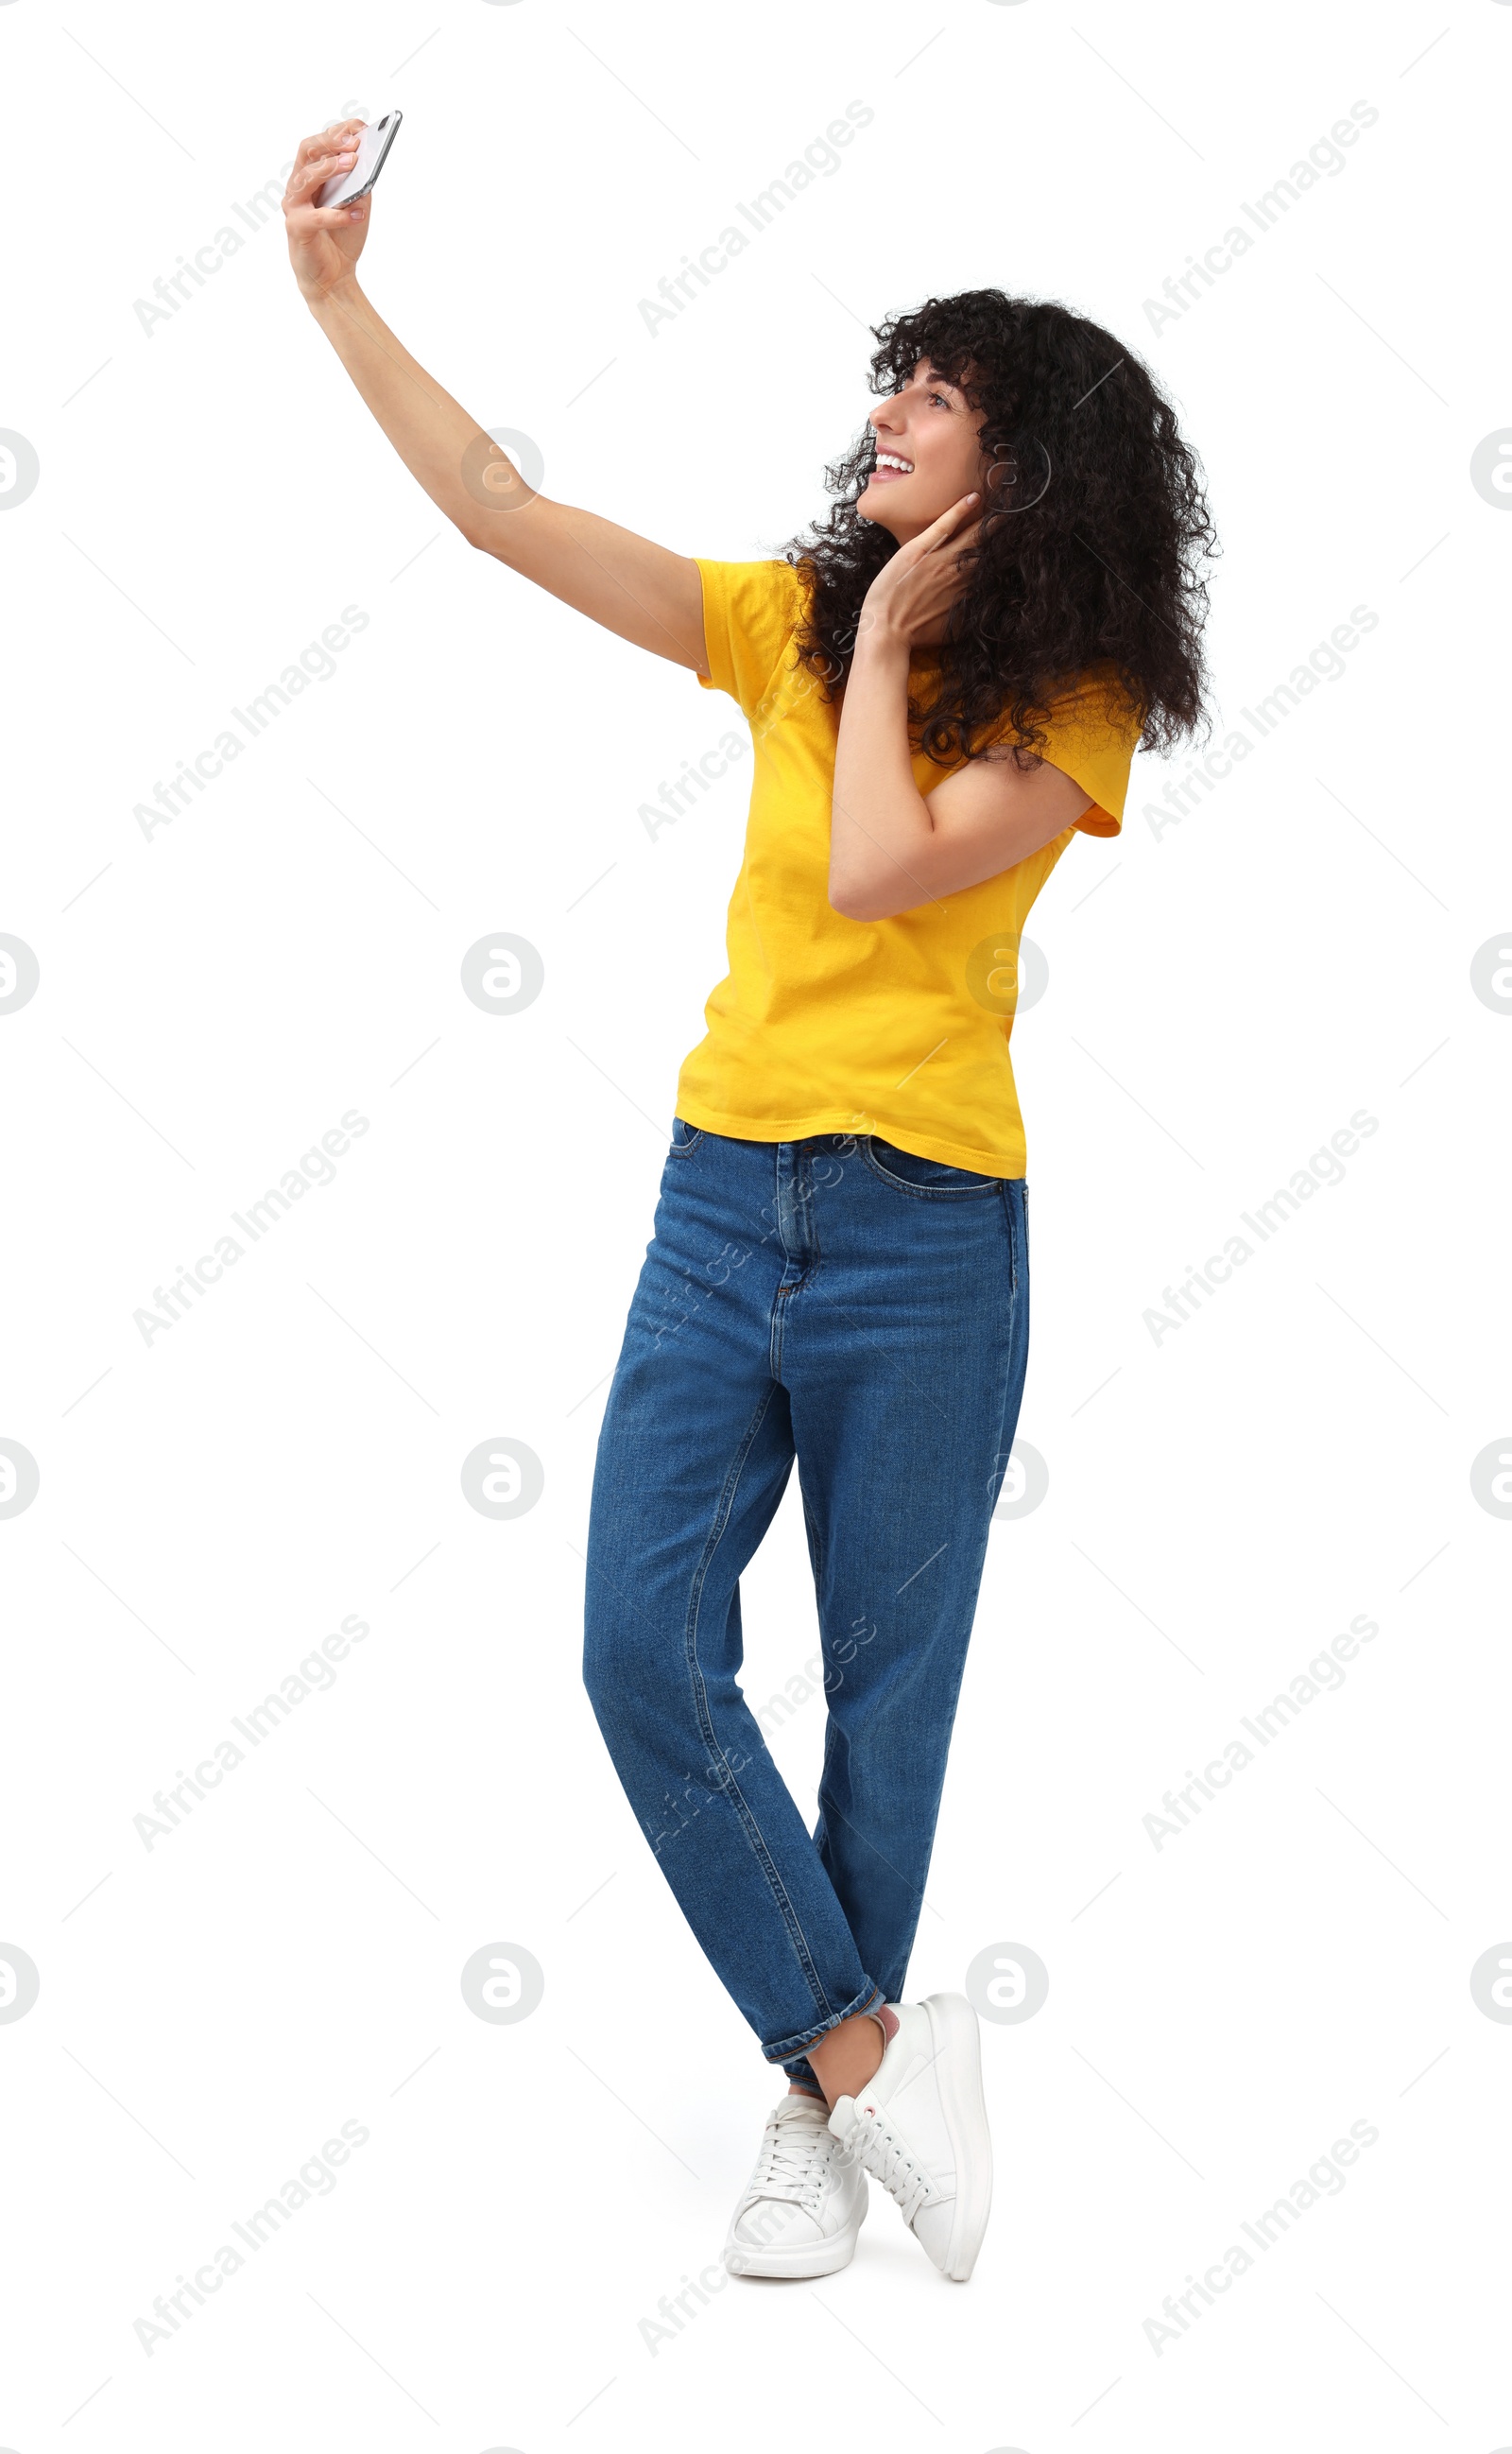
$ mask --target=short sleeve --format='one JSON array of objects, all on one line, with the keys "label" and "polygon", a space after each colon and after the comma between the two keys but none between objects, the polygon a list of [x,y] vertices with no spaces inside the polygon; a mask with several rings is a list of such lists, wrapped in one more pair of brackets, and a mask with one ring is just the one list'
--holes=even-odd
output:
[{"label": "short sleeve", "polygon": [[702,687],[723,691],[749,716],[761,702],[793,636],[801,612],[802,584],[794,568],[783,561],[727,563],[694,557],[702,582],[704,633],[708,674],[696,675]]},{"label": "short sleeve", "polygon": [[1072,691],[1052,701],[1043,721],[1044,737],[1039,748],[1044,758],[1072,777],[1092,798],[1093,805],[1074,822],[1074,828],[1093,835],[1113,836],[1121,832],[1133,754],[1143,727],[1124,695],[1111,684],[1088,676]]}]

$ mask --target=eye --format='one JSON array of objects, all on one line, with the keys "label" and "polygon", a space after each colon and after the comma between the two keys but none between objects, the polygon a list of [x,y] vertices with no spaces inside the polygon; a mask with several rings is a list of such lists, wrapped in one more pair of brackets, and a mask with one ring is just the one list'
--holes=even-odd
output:
[{"label": "eye", "polygon": [[927,396],[928,400],[931,405],[937,402],[948,409],[950,405],[949,401],[945,395],[938,392],[932,392]]}]

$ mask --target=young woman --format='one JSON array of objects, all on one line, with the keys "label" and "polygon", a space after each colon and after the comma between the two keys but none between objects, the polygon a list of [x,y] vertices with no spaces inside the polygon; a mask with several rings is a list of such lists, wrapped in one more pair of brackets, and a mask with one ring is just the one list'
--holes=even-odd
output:
[{"label": "young woman", "polygon": [[[355,279],[368,208],[315,209],[313,191],[354,157],[357,121],[303,141],[284,203],[294,272],[311,312],[408,469],[468,540],[616,633],[734,697],[750,723],[756,763],[743,864],[728,913],[728,974],[706,1004],[707,1034],[684,1064],[658,1211],[601,1433],[589,1539],[586,1681],[626,1793],[699,1942],[789,2089],[772,2116],[725,2250],[732,2271],[813,2277],[850,2259],[873,2175],[939,2270],[969,2276],[989,2211],[990,2158],[975,2012],[960,1994],[902,2000],[994,1502],[1013,1441],[1027,1357],[1029,1282],[1025,1151],[1009,1054],[1018,949],[1029,906],[1075,834],[1117,835],[1134,747],[1167,748],[1202,716],[1203,560],[1213,543],[1196,465],[1150,375],[1104,331],[1061,308],[978,290],[879,326],[865,436],[828,474],[832,507],[780,561],[696,561],[532,491],[382,323]],[[818,1825],[811,1836],[742,1696],[739,1577],[770,1523],[796,1458],[816,1588],[828,1709]]]}]

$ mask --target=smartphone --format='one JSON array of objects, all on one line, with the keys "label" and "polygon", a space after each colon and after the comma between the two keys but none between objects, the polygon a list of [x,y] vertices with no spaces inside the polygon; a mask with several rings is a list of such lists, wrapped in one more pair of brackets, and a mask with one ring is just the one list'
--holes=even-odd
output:
[{"label": "smartphone", "polygon": [[365,126],[358,141],[357,158],[349,171],[324,183],[312,200],[321,209],[348,203],[368,193],[374,185],[401,124],[402,112],[395,109],[377,121]]}]

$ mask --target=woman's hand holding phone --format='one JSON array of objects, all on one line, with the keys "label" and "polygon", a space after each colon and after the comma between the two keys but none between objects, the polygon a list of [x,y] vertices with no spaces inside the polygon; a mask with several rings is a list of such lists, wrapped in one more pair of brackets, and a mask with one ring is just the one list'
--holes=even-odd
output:
[{"label": "woman's hand holding phone", "polygon": [[290,260],[302,294],[311,303],[327,295],[354,270],[367,237],[370,197],[359,197],[348,204],[321,208],[312,201],[325,183],[348,171],[354,163],[365,123],[353,118],[301,141],[283,202]]}]

